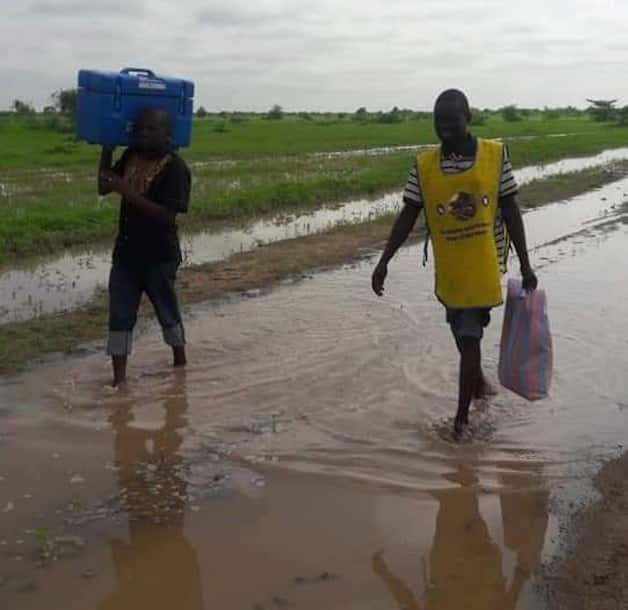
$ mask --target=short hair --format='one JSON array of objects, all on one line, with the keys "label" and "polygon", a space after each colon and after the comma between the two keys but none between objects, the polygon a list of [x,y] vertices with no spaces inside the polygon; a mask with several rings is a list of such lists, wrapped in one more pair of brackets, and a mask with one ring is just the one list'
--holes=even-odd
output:
[{"label": "short hair", "polygon": [[440,105],[446,103],[458,105],[464,113],[468,121],[471,119],[471,111],[467,96],[461,91],[457,89],[447,89],[439,95],[435,103],[434,110]]}]

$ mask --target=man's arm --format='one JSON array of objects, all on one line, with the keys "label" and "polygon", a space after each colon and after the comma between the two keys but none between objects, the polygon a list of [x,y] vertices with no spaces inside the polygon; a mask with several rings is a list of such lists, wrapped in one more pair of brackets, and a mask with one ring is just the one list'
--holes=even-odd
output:
[{"label": "man's arm", "polygon": [[380,259],[380,263],[387,264],[393,257],[406,240],[413,229],[422,207],[414,205],[405,204],[404,207],[397,218],[393,226],[387,243],[383,253]]},{"label": "man's arm", "polygon": [[387,267],[388,263],[407,239],[415,224],[421,210],[421,206],[406,203],[396,220],[392,228],[391,233],[383,253],[372,275],[372,287],[374,291],[378,296],[382,296],[384,283],[387,273]]},{"label": "man's arm", "polygon": [[112,190],[109,184],[103,178],[105,172],[111,171],[113,154],[113,148],[102,147],[98,171],[98,194],[102,196],[108,195]]},{"label": "man's arm", "polygon": [[524,289],[529,291],[537,289],[538,281],[532,269],[529,258],[523,221],[519,207],[514,194],[501,198],[499,202],[502,212],[502,216],[520,262],[520,266]]},{"label": "man's arm", "polygon": [[129,205],[135,208],[147,218],[159,224],[170,225],[174,224],[175,220],[175,212],[161,206],[153,202],[143,195],[132,190],[126,182],[118,175],[110,170],[105,170],[100,175],[103,182],[110,192],[114,191],[120,194]]}]

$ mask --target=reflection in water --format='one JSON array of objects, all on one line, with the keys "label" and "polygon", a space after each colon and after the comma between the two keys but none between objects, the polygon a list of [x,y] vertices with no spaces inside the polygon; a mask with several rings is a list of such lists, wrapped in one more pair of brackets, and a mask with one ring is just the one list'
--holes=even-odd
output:
[{"label": "reflection in water", "polygon": [[[189,413],[180,399],[168,398],[168,424],[154,433],[138,431],[141,410],[157,411],[165,404],[160,378],[170,373],[140,374],[128,396],[136,402],[132,412],[119,411],[113,418],[121,486],[128,489],[131,530],[127,543],[114,543],[119,589],[101,609],[181,608],[163,588],[190,595],[189,608],[199,607],[198,566],[175,509],[184,507],[185,493],[196,491],[184,468],[197,460],[204,472],[208,456],[215,453],[255,464],[272,458],[274,471],[305,471],[333,477],[335,483],[316,494],[328,512],[308,506],[306,493],[316,478],[291,473],[284,487],[258,487],[248,474],[241,490],[263,502],[234,502],[193,523],[203,535],[194,546],[203,557],[206,605],[224,610],[252,609],[250,601],[275,595],[313,600],[294,608],[358,608],[356,597],[368,598],[363,608],[479,609],[521,609],[534,602],[529,575],[538,563],[547,523],[547,492],[539,491],[545,480],[553,494],[572,493],[563,486],[580,483],[625,444],[625,372],[628,362],[624,329],[628,279],[627,256],[628,228],[622,221],[625,182],[611,186],[603,209],[590,197],[534,211],[527,220],[532,238],[541,243],[569,234],[560,244],[540,248],[536,257],[554,260],[543,269],[542,282],[551,292],[558,366],[553,398],[533,408],[503,391],[477,419],[490,425],[490,433],[468,447],[455,447],[436,436],[436,425],[451,414],[456,375],[442,311],[434,304],[430,273],[417,273],[417,247],[404,249],[395,268],[396,279],[387,300],[376,305],[367,290],[372,263],[339,269],[255,299],[195,308],[190,324],[196,354],[184,389],[175,384],[169,395],[187,393]],[[46,431],[104,427],[101,384],[104,373],[102,356],[58,361],[0,385],[0,402],[7,407],[8,438],[35,437],[42,452],[50,453]],[[58,388],[71,371],[73,411],[48,408],[47,388]],[[376,494],[380,482],[394,490],[378,501],[372,522],[362,494],[354,506],[344,491],[356,487]],[[139,342],[144,370],[158,370],[160,337],[152,331]],[[337,582],[311,586],[292,586],[294,576],[319,574],[325,569],[341,575]],[[500,325],[496,322],[486,334],[494,358],[487,363],[494,374]],[[464,455],[481,451],[483,458],[449,476]],[[406,502],[413,492],[394,493],[397,487],[430,494],[430,502]],[[39,410],[63,426],[35,428]],[[60,571],[56,571],[41,594],[53,600]],[[371,553],[384,545],[387,551],[374,559],[377,577],[370,568]],[[602,236],[588,234],[593,226],[611,221]],[[74,593],[73,584],[55,596],[57,601]],[[30,488],[18,491],[33,490],[40,481],[24,473]],[[544,473],[527,475],[531,459]],[[76,583],[73,562],[63,568]],[[182,444],[182,428],[187,418],[191,425]],[[2,476],[12,454],[4,450]],[[37,607],[72,608],[62,602]],[[360,486],[342,484],[346,479],[360,479]],[[232,604],[229,588],[242,594]],[[164,519],[166,525],[152,526],[152,518]],[[80,610],[99,606],[81,601]],[[167,486],[151,497],[148,489]],[[482,491],[488,481],[495,494]],[[36,607],[11,604],[17,610]],[[105,404],[120,400],[106,395]],[[175,510],[156,509],[153,502]],[[587,235],[573,233],[586,226]],[[331,605],[334,594],[343,600]]]},{"label": "reflection in water", "polygon": [[512,577],[508,580],[503,572],[502,552],[499,545],[493,541],[480,511],[478,478],[467,466],[460,465],[455,473],[445,476],[452,482],[460,485],[461,489],[436,491],[432,493],[439,505],[436,527],[425,580],[427,590],[420,601],[409,586],[392,571],[381,552],[373,556],[373,570],[382,580],[401,610],[515,610],[524,586],[529,579],[533,570],[540,562],[547,526],[549,492],[540,488],[539,481],[534,481],[537,491],[517,493],[508,488],[512,485],[521,488],[522,483],[520,475],[502,475],[503,490],[500,494],[504,546],[517,555]]},{"label": "reflection in water", "polygon": [[120,491],[126,498],[129,527],[129,541],[112,540],[111,547],[118,586],[118,590],[106,598],[100,606],[99,610],[133,610],[144,608],[171,610],[201,610],[203,606],[201,579],[196,552],[184,534],[184,511],[186,499],[186,485],[182,477],[183,459],[177,454],[183,439],[182,431],[187,424],[186,413],[188,408],[184,375],[174,376],[172,387],[163,402],[165,417],[163,426],[156,430],[143,430],[133,426],[133,413],[128,407],[122,407],[112,414],[111,423],[115,437],[114,448]]}]

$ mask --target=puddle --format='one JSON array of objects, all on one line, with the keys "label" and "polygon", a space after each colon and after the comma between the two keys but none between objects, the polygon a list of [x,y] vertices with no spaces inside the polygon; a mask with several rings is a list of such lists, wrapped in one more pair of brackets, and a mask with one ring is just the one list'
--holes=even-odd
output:
[{"label": "puddle", "polygon": [[590,168],[603,166],[616,161],[624,160],[628,158],[628,148],[618,148],[604,151],[594,156],[577,158],[568,158],[555,162],[543,165],[535,166],[531,166],[519,169],[515,173],[519,184],[524,184],[534,180],[538,180],[546,178],[550,176],[559,174],[579,171]]},{"label": "puddle", "polygon": [[[57,258],[19,268],[13,268],[0,273],[0,324],[27,319],[41,315],[75,308],[89,302],[97,291],[106,288],[110,265],[110,248],[69,253]],[[222,260],[235,253],[250,250],[264,244],[324,231],[340,224],[362,222],[399,209],[401,205],[401,192],[395,192],[373,200],[357,200],[332,208],[323,208],[308,214],[288,215],[252,223],[243,228],[228,228],[219,232],[208,232],[182,236],[182,247],[184,251],[184,265],[199,264]],[[608,150],[592,157],[568,159],[542,166],[522,168],[515,173],[520,184],[557,174],[604,165],[614,161],[628,158],[628,148]],[[595,208],[601,213],[609,207],[604,200],[605,191],[599,193],[599,198],[590,197],[590,207]],[[562,211],[558,214],[568,215],[572,213]]]},{"label": "puddle", "polygon": [[[340,158],[366,156],[380,156],[398,152],[417,152],[432,145],[397,145],[395,146],[373,147],[372,148],[356,149],[341,151],[322,152],[310,153],[310,156],[316,158]],[[498,137],[494,139],[508,142],[525,141],[546,138],[561,138],[579,135],[578,133],[556,133],[554,134],[549,134],[518,136]]]},{"label": "puddle", "polygon": [[[258,609],[289,608],[452,610],[541,610],[534,588],[534,569],[555,551],[559,533],[553,508],[556,498],[586,484],[601,462],[620,451],[626,437],[625,372],[628,362],[628,340],[624,334],[628,276],[624,260],[628,246],[628,209],[618,184],[608,187],[606,214],[598,193],[534,211],[525,218],[541,280],[548,293],[556,362],[552,399],[530,405],[503,390],[489,405],[478,405],[471,417],[478,438],[457,446],[442,432],[450,426],[456,399],[456,353],[441,311],[432,294],[432,271],[420,269],[420,246],[402,249],[390,268],[386,297],[379,301],[370,292],[371,261],[349,266],[251,300],[192,308],[187,321],[191,363],[186,373],[172,373],[157,329],[139,337],[132,360],[130,389],[120,392],[105,391],[110,366],[102,353],[54,363],[1,383],[0,508],[13,506],[0,520],[0,597],[14,610],[55,606],[67,609]],[[487,374],[494,380],[502,311],[495,311],[484,345]],[[43,538],[59,556],[43,569],[35,569]],[[60,545],[55,540],[77,540],[84,545]]]}]

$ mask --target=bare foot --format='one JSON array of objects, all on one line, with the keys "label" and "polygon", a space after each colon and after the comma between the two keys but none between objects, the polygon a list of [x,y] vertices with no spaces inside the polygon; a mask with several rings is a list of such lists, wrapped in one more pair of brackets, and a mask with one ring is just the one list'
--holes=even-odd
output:
[{"label": "bare foot", "polygon": [[117,388],[126,384],[127,378],[127,355],[113,355],[112,358],[113,375],[113,379],[112,386]]},{"label": "bare foot", "polygon": [[184,346],[177,346],[173,348],[173,367],[182,367],[186,366],[187,362],[186,354]]},{"label": "bare foot", "polygon": [[465,428],[468,424],[468,415],[457,415],[454,422],[453,434],[454,440],[458,441],[461,440]]}]

